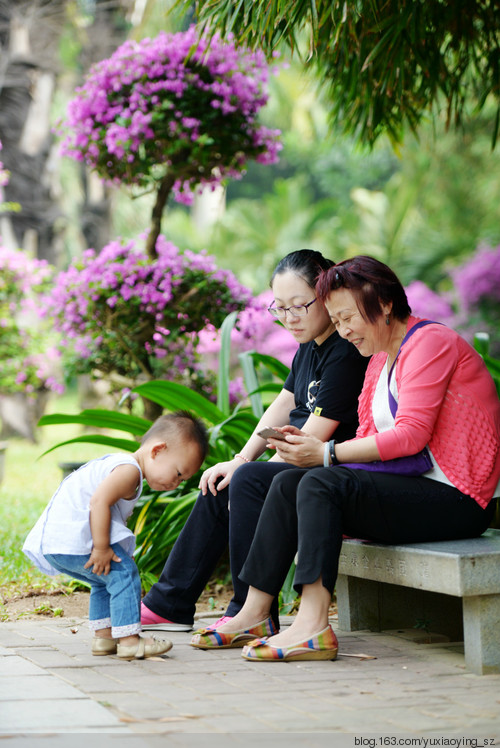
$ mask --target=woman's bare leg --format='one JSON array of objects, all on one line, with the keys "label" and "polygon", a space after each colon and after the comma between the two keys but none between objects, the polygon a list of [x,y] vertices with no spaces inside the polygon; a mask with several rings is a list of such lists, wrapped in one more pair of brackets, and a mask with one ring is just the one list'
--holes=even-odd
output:
[{"label": "woman's bare leg", "polygon": [[[322,585],[322,580],[318,579],[315,583],[303,586],[301,601],[299,610],[291,626],[268,640],[273,646],[286,646],[306,640],[324,629],[328,624],[328,613],[331,600],[331,593]],[[269,616],[270,607],[273,597],[266,593],[250,586],[246,601],[240,612],[227,623],[219,627],[218,632],[229,633],[248,628]]]},{"label": "woman's bare leg", "polygon": [[273,596],[269,594],[250,586],[248,592],[246,600],[241,610],[229,621],[225,624],[217,628],[217,630],[224,633],[231,633],[248,628],[256,624],[269,617]]},{"label": "woman's bare leg", "polygon": [[303,586],[299,609],[291,626],[287,627],[280,633],[268,639],[269,643],[274,646],[284,647],[301,642],[310,638],[324,629],[328,626],[328,613],[331,600],[331,593],[324,587],[321,578],[314,583]]}]

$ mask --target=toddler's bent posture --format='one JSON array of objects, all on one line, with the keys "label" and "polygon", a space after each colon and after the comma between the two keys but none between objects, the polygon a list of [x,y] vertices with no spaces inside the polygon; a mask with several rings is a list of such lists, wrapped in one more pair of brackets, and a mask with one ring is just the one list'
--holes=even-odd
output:
[{"label": "toddler's bent posture", "polygon": [[159,417],[144,435],[136,452],[129,454],[112,454],[90,461],[64,479],[24,543],[23,552],[44,572],[51,575],[64,573],[90,584],[89,623],[93,632],[92,651],[94,655],[116,655],[125,660],[140,659],[166,653],[172,646],[171,641],[152,638],[146,639],[139,636],[141,630],[140,615],[141,585],[137,568],[132,558],[136,538],[125,524],[142,492],[143,477],[153,490],[170,491],[197,471],[205,458],[208,447],[207,433],[203,424],[188,412],[179,411]]}]

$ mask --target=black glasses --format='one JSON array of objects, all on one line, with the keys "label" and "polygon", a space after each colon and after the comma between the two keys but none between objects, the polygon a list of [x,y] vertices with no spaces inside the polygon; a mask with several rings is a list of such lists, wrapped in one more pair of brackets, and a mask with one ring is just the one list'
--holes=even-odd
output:
[{"label": "black glasses", "polygon": [[271,305],[268,309],[268,311],[273,317],[283,319],[286,317],[286,313],[288,312],[294,317],[300,317],[304,316],[308,313],[308,309],[311,305],[315,303],[317,299],[316,298],[309,303],[302,305],[294,305],[287,308],[281,307],[274,307]]}]

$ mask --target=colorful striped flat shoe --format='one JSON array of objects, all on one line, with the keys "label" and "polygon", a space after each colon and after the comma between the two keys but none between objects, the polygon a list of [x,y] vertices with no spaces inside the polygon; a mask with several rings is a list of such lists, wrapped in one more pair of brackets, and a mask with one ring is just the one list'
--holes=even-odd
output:
[{"label": "colorful striped flat shoe", "polygon": [[330,625],[323,630],[309,639],[283,648],[273,646],[264,639],[259,639],[245,646],[242,652],[242,657],[251,661],[269,661],[324,660],[336,660],[338,649],[338,641]]},{"label": "colorful striped flat shoe", "polygon": [[271,617],[260,622],[249,628],[230,633],[224,633],[217,630],[208,628],[200,630],[194,634],[190,642],[191,646],[202,649],[240,648],[244,646],[255,639],[273,635],[278,633]]}]

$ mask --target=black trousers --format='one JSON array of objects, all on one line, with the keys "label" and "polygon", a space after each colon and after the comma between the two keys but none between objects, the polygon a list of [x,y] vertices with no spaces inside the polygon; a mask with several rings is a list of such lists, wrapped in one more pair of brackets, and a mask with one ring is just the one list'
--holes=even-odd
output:
[{"label": "black trousers", "polygon": [[[231,571],[233,579],[234,596],[225,612],[233,617],[240,610],[246,598],[248,587],[239,577],[251,545],[260,514],[273,478],[282,471],[296,469],[290,464],[274,462],[252,462],[241,466],[236,470],[228,487],[213,496],[209,491],[205,497],[200,493],[191,513],[166,562],[160,577],[143,599],[146,606],[158,615],[178,623],[192,624],[198,598],[208,582],[229,542]],[[277,600],[271,613],[279,629]]]},{"label": "black trousers", "polygon": [[294,583],[295,589],[300,593],[303,585],[314,583],[320,576],[325,587],[333,593],[336,581],[343,534],[384,543],[409,543],[477,537],[487,529],[493,516],[495,501],[491,501],[487,509],[482,509],[476,501],[455,488],[424,477],[405,477],[337,466],[332,468],[292,469],[275,476],[259,519],[253,542],[240,576],[245,583],[274,596],[278,595],[297,551],[298,557]]}]

